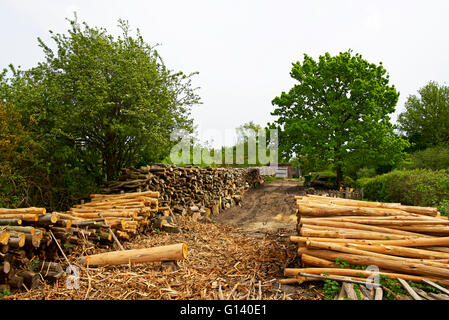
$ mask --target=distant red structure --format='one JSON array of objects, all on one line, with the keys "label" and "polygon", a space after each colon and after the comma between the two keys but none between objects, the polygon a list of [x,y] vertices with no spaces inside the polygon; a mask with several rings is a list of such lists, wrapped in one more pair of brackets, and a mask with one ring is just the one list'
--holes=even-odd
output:
[{"label": "distant red structure", "polygon": [[279,163],[278,166],[280,168],[286,168],[287,170],[287,178],[293,178],[293,168],[291,164],[285,163]]}]

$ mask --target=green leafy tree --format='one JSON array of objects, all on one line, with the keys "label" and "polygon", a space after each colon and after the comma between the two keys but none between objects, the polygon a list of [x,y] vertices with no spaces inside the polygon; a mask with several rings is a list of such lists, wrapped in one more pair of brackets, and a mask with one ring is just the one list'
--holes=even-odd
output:
[{"label": "green leafy tree", "polygon": [[362,165],[374,160],[379,163],[393,163],[401,156],[401,152],[408,143],[396,135],[389,116],[395,109],[399,94],[394,87],[389,85],[389,77],[382,65],[376,65],[364,60],[360,54],[353,55],[351,50],[332,57],[328,52],[317,61],[305,54],[303,62],[294,63],[290,74],[297,82],[288,93],[283,92],[271,102],[277,107],[271,114],[278,117],[271,127],[280,129],[279,142],[280,150],[285,157],[298,156],[317,157],[333,164],[337,174],[337,183],[342,184],[343,172],[348,165]]},{"label": "green leafy tree", "polygon": [[400,129],[410,141],[415,144],[414,149],[421,150],[429,147],[444,144],[449,145],[449,87],[441,85],[432,81],[418,91],[419,95],[410,95],[405,104],[405,111],[400,114],[398,118]]},{"label": "green leafy tree", "polygon": [[[121,35],[115,38],[104,29],[89,27],[86,23],[80,24],[75,20],[70,20],[71,27],[66,34],[55,34],[50,31],[53,42],[51,46],[38,39],[46,59],[35,67],[28,70],[17,69],[12,66],[0,74],[0,100],[16,106],[23,122],[31,118],[37,123],[32,129],[33,135],[40,146],[38,158],[50,175],[48,181],[41,181],[57,199],[74,199],[88,193],[87,187],[101,186],[104,181],[114,179],[123,167],[152,163],[164,159],[177,142],[170,139],[170,133],[174,130],[193,131],[193,120],[190,114],[192,106],[200,102],[191,82],[195,72],[188,75],[168,69],[154,47],[144,41],[138,29],[133,36],[127,23],[120,20]],[[48,201],[46,207],[59,208],[58,200]]]},{"label": "green leafy tree", "polygon": [[120,20],[122,35],[116,39],[103,29],[93,28],[84,23],[82,28],[76,21],[70,21],[72,26],[67,35],[53,34],[52,38],[58,48],[55,52],[40,40],[39,42],[44,51],[46,60],[33,69],[24,72],[14,71],[16,88],[16,104],[24,113],[35,117],[43,131],[57,139],[64,140],[64,144],[74,148],[89,170],[96,171],[99,163],[101,173],[108,179],[114,178],[121,168],[138,162],[153,161],[163,158],[174,143],[170,139],[170,132],[176,129],[192,130],[192,120],[189,116],[191,106],[200,100],[190,85],[190,77],[180,72],[173,73],[163,64],[156,50],[145,43],[138,31],[136,38],[130,37],[128,24]]}]

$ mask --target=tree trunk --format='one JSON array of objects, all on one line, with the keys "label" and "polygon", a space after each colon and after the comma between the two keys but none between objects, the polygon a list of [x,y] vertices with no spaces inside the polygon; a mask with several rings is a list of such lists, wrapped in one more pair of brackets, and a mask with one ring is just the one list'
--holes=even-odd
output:
[{"label": "tree trunk", "polygon": [[337,184],[337,188],[340,188],[342,186],[343,178],[343,174],[342,170],[341,165],[337,165],[336,168],[337,182],[336,180]]}]

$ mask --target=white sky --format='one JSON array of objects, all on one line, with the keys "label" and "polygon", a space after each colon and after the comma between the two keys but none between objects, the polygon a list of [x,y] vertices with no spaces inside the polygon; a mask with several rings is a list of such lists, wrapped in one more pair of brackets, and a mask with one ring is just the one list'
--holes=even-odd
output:
[{"label": "white sky", "polygon": [[302,59],[305,52],[316,59],[326,52],[337,54],[350,48],[371,62],[376,63],[382,62],[389,73],[391,82],[402,93],[393,120],[403,109],[405,99],[431,80],[447,85],[449,77],[449,43],[448,39],[449,23],[449,0],[416,1],[412,0],[377,1],[373,0],[295,1],[251,1],[247,0],[207,1],[194,0],[176,1],[126,1],[80,0],[76,1],[50,0],[29,1],[21,0],[0,0],[0,69],[11,63],[28,69],[44,58],[36,37],[41,37],[47,44],[51,43],[48,30],[63,34],[68,28],[66,17],[73,18],[73,11],[77,11],[79,20],[87,22],[91,26],[105,27],[111,34],[118,34],[117,21],[120,17],[128,21],[133,29],[139,28],[146,42],[160,45],[158,50],[169,68],[187,73],[199,71],[193,85],[202,87],[198,92],[204,104],[194,107],[193,114],[200,133],[210,140],[212,136],[207,130],[213,129],[223,133],[251,120],[261,125],[273,120],[270,114],[274,108],[270,101],[283,91],[288,91],[294,83],[290,77],[291,63]]}]

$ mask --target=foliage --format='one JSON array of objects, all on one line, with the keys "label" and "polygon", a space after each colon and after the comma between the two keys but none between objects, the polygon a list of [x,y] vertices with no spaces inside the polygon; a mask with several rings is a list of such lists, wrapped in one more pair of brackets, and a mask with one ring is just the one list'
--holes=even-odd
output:
[{"label": "foliage", "polygon": [[328,279],[324,280],[323,290],[325,294],[324,299],[327,300],[333,300],[334,297],[338,294],[341,289],[342,284],[340,282],[332,280],[326,280]]},{"label": "foliage", "polygon": [[[399,295],[405,295],[408,293],[407,292],[397,279],[391,279],[390,277],[383,275],[379,275],[379,283],[383,286],[389,289],[394,293],[398,294]],[[390,300],[394,300],[395,299],[394,295],[391,292],[387,291],[385,297]]]},{"label": "foliage", "polygon": [[30,271],[36,271],[38,268],[39,264],[39,260],[34,258],[32,259],[26,264],[26,268]]},{"label": "foliage", "polygon": [[368,178],[373,177],[376,175],[376,171],[375,168],[374,168],[362,167],[364,168],[360,168],[357,172],[357,178]]},{"label": "foliage", "polygon": [[343,169],[348,164],[364,164],[374,161],[381,163],[392,164],[402,157],[402,150],[408,146],[407,142],[396,135],[393,130],[389,115],[394,112],[399,95],[394,86],[389,85],[389,77],[381,64],[378,66],[365,60],[358,54],[353,55],[351,50],[332,57],[329,53],[319,57],[319,62],[305,54],[303,62],[295,62],[290,74],[297,82],[289,92],[274,98],[272,102],[276,107],[272,115],[279,117],[270,127],[279,129],[280,152],[287,158],[296,155],[308,155],[334,163],[339,183],[343,180]]},{"label": "foliage", "polygon": [[359,265],[354,265],[347,262],[346,261],[345,259],[341,258],[336,258],[335,263],[337,265],[341,268],[347,268],[359,270],[364,270],[368,267],[367,266]]},{"label": "foliage", "polygon": [[[168,155],[172,146],[177,142],[170,139],[171,131],[182,129],[190,133],[193,129],[193,121],[190,116],[191,107],[200,101],[190,81],[194,74],[186,75],[181,72],[173,72],[166,67],[156,50],[144,41],[138,30],[133,37],[126,22],[118,21],[123,34],[115,39],[105,29],[91,28],[85,23],[81,25],[76,21],[70,21],[71,27],[66,34],[55,34],[50,31],[56,51],[39,39],[39,43],[45,55],[45,60],[29,70],[18,70],[12,66],[0,74],[0,101],[7,101],[9,105],[15,105],[25,131],[30,131],[35,147],[32,153],[34,158],[33,164],[42,167],[38,189],[31,191],[32,205],[41,205],[53,209],[65,209],[74,201],[98,189],[104,182],[115,178],[122,167],[137,166],[161,160]],[[24,184],[33,185],[38,180],[26,177]],[[30,127],[28,119],[32,119],[35,125]],[[43,195],[37,200],[38,193]]]},{"label": "foliage", "polygon": [[0,299],[6,296],[11,295],[11,294],[10,290],[6,289],[2,290],[4,291],[0,291]]},{"label": "foliage", "polygon": [[16,207],[30,205],[34,202],[36,196],[46,196],[41,188],[39,194],[32,191],[39,188],[38,185],[48,180],[48,176],[45,164],[36,155],[40,150],[39,145],[34,141],[35,137],[29,130],[36,126],[36,122],[33,118],[23,119],[16,107],[0,101],[0,207]]},{"label": "foliage", "polygon": [[438,205],[438,210],[441,214],[441,215],[449,217],[449,199],[444,199],[440,201]]},{"label": "foliage", "polygon": [[364,189],[364,194],[367,200],[386,202],[397,202],[408,205],[423,206],[436,206],[441,205],[447,207],[449,196],[449,170],[440,170],[436,171],[423,169],[418,169],[414,170],[395,170],[389,173],[371,178],[363,178],[357,180],[357,186]]},{"label": "foliage", "polygon": [[408,163],[404,163],[401,167],[405,169],[429,169],[434,170],[449,169],[449,148],[444,146],[437,146],[433,147],[430,147],[426,149],[415,152],[409,155]]},{"label": "foliage", "polygon": [[449,143],[449,87],[441,85],[435,82],[431,81],[426,85],[418,90],[419,96],[413,95],[409,96],[405,104],[405,111],[400,114],[397,121],[400,125],[400,129],[411,142],[415,145],[414,149],[420,150],[430,146],[434,146]]}]

